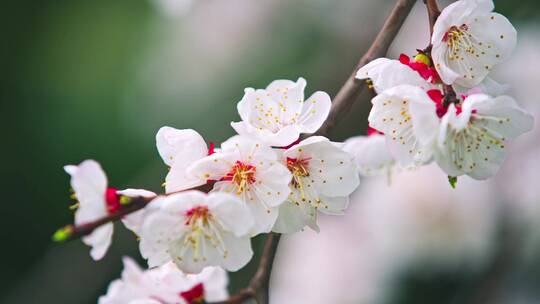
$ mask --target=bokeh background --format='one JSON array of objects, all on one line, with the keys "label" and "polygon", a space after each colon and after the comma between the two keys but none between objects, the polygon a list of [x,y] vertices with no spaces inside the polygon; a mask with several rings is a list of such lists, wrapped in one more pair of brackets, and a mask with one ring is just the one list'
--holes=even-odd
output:
[{"label": "bokeh background", "polygon": [[[95,264],[88,255],[88,248],[78,241],[63,245],[53,244],[49,237],[59,227],[72,221],[68,179],[61,166],[91,158],[99,160],[107,172],[111,183],[119,188],[131,186],[158,191],[167,171],[156,152],[154,134],[162,125],[196,129],[209,141],[219,142],[234,134],[228,123],[238,119],[235,107],[246,87],[264,87],[273,79],[305,77],[308,81],[307,94],[321,89],[334,96],[374,37],[393,4],[392,0],[98,0],[90,1],[71,0],[3,1],[0,13],[1,49],[1,95],[2,157],[0,185],[2,189],[0,303],[95,303],[98,296],[105,293],[109,282],[120,275],[122,255],[131,255],[142,264],[134,235],[122,229],[116,229],[112,247],[105,259]],[[540,303],[540,131],[537,124],[534,131],[514,142],[502,171],[487,183],[460,178],[457,189],[451,190],[439,169],[430,167],[393,176],[390,187],[386,178],[366,178],[353,197],[348,215],[321,219],[321,234],[307,231],[283,238],[272,283],[272,303]],[[536,1],[497,0],[495,9],[509,18],[518,30],[518,48],[510,60],[497,68],[494,78],[512,85],[511,93],[521,105],[540,118],[538,86],[540,79],[540,3]],[[427,45],[427,18],[420,0],[388,54],[395,58],[402,52],[410,54]],[[362,101],[330,136],[337,141],[366,132],[369,94],[365,93]],[[243,270],[231,275],[231,292],[240,288],[254,271],[256,259]],[[253,245],[260,252],[260,238]]]}]

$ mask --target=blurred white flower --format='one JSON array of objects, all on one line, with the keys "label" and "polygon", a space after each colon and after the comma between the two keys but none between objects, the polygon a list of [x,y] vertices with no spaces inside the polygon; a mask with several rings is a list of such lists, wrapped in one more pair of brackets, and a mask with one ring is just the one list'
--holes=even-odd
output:
[{"label": "blurred white flower", "polygon": [[130,257],[123,257],[124,268],[121,278],[111,282],[106,295],[99,297],[98,304],[127,304],[154,303],[159,304],[166,303],[191,304],[196,299],[203,299],[207,301],[220,301],[224,300],[228,297],[227,288],[228,280],[227,273],[222,269],[218,267],[208,267],[202,270],[200,274],[195,275],[185,274],[177,268],[175,264],[171,262],[150,270],[142,270]]},{"label": "blurred white flower", "polygon": [[284,147],[290,145],[298,139],[301,133],[313,133],[317,131],[328,116],[331,104],[331,99],[327,93],[320,91],[316,92],[308,99],[304,100],[305,79],[299,78],[296,83],[289,80],[275,80],[265,89],[246,88],[244,96],[237,106],[242,121],[230,123],[239,135],[250,137],[272,146]]},{"label": "blurred white flower", "polygon": [[290,193],[287,200],[280,206],[278,219],[272,231],[283,233],[290,233],[299,231],[307,225],[318,232],[317,219],[317,211],[327,214],[343,214],[348,205],[350,194],[359,186],[359,178],[351,155],[343,151],[324,137],[314,136],[306,139],[284,151],[282,161],[291,173]]},{"label": "blurred white flower", "polygon": [[194,4],[194,0],[150,0],[160,11],[166,15],[174,17],[182,16],[188,13]]},{"label": "blurred white flower", "polygon": [[156,133],[156,145],[159,153],[165,164],[169,166],[170,170],[166,177],[165,184],[166,193],[170,193],[188,189],[205,184],[207,179],[200,179],[196,177],[190,176],[186,173],[187,167],[196,161],[208,155],[209,151],[204,140],[201,135],[194,130],[190,129],[184,129],[180,130],[169,127],[163,127]]},{"label": "blurred white flower", "polygon": [[[68,165],[64,167],[65,171],[71,176],[71,186],[74,191],[78,204],[75,213],[75,225],[82,225],[99,219],[116,212],[121,208],[120,196],[133,197],[151,197],[156,195],[152,192],[140,189],[128,189],[120,191],[116,189],[107,186],[107,178],[99,163],[93,160],[86,160],[77,166],[73,165]],[[97,228],[90,234],[82,238],[83,242],[87,245],[92,247],[90,254],[94,260],[100,260],[105,254],[111,243],[113,231],[113,223],[108,223]]]},{"label": "blurred white flower", "polygon": [[249,232],[253,225],[253,219],[246,204],[239,200],[235,196],[224,193],[215,193],[207,194],[197,191],[187,191],[155,199],[164,201],[146,215],[140,231],[140,250],[143,257],[147,259],[150,267],[159,266],[172,261],[182,270],[191,273],[197,273],[207,266],[220,266],[231,271],[235,271],[246,265],[253,255],[250,242]]},{"label": "blurred white flower", "polygon": [[461,0],[453,3],[443,9],[434,26],[431,40],[433,47],[431,52],[435,67],[444,83],[449,84],[455,83],[462,86],[470,88],[478,85],[495,65],[506,59],[513,50],[516,44],[516,32],[513,26],[504,16],[492,12],[494,5],[492,0]]},{"label": "blurred white flower", "polygon": [[213,191],[220,191],[233,194],[247,204],[255,220],[255,224],[250,232],[254,235],[259,233],[270,232],[277,218],[279,205],[283,204],[289,193],[289,183],[291,179],[291,175],[287,168],[278,161],[276,153],[270,148],[257,141],[240,136],[235,136],[222,143],[220,150],[194,163],[189,169],[190,174],[204,180],[216,181]]},{"label": "blurred white flower", "polygon": [[534,120],[532,116],[521,109],[510,96],[501,96],[494,98],[484,94],[474,94],[466,97],[462,104],[456,106],[451,104],[442,119],[438,137],[435,158],[440,167],[450,176],[468,175],[476,179],[486,179],[496,174],[505,156],[505,143],[506,139],[514,138],[532,129]]},{"label": "blurred white flower", "polygon": [[389,152],[386,143],[385,135],[376,131],[366,136],[358,136],[347,139],[344,143],[343,150],[351,154],[354,158],[359,173],[364,176],[385,175],[390,176],[396,165],[395,160]]},{"label": "blurred white flower", "polygon": [[[285,236],[281,243],[272,278],[272,303],[382,303],[384,298],[392,295],[392,285],[402,271],[412,267],[431,270],[453,270],[466,268],[474,270],[489,260],[496,230],[497,209],[491,184],[474,181],[468,178],[460,179],[458,189],[451,189],[437,167],[432,165],[396,174],[390,187],[383,176],[366,178],[351,199],[351,205],[346,215],[340,218],[320,217],[321,232],[317,234],[310,231]],[[304,290],[325,291],[321,292],[303,292]]]}]

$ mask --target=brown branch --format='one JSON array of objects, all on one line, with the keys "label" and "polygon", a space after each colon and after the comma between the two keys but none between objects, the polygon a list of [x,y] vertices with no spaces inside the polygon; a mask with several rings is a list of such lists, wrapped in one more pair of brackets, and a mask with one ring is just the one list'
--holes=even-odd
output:
[{"label": "brown branch", "polygon": [[428,15],[429,24],[430,32],[430,38],[433,34],[433,30],[435,23],[437,19],[440,14],[440,10],[437,4],[436,0],[424,0],[425,5],[426,4]]},{"label": "brown branch", "polygon": [[315,134],[320,135],[327,136],[329,132],[339,120],[344,117],[348,113],[352,106],[359,98],[362,89],[365,87],[362,82],[355,78],[358,69],[374,59],[385,56],[390,45],[402,26],[405,19],[412,8],[416,0],[398,0],[369,49],[359,61],[351,74],[337,94],[334,99],[332,105],[328,118],[322,126]]},{"label": "brown branch", "polygon": [[[437,4],[436,0],[424,0],[427,9],[430,31],[430,37],[433,35],[433,29],[436,22],[441,12]],[[443,84],[443,106],[448,107],[451,103],[456,104],[460,102],[455,91],[451,85]],[[425,55],[429,56],[431,62],[433,62],[431,55],[431,51],[432,47],[431,38],[430,38],[430,42],[428,46],[424,51]]]},{"label": "brown branch", "polygon": [[[156,197],[151,197],[147,198],[143,197],[135,197],[130,199],[130,202],[122,207],[117,211],[113,213],[91,222],[76,226],[74,225],[68,225],[56,231],[56,232],[53,236],[53,240],[57,242],[64,242],[78,239],[91,233],[100,226],[119,220],[128,215],[142,209]],[[198,190],[207,192],[211,189],[212,183],[207,183],[207,184],[187,190]],[[171,195],[179,192],[188,191],[186,190],[163,194],[162,196]]]},{"label": "brown branch", "polygon": [[269,304],[269,285],[272,266],[277,250],[278,245],[281,235],[277,233],[271,232],[268,236],[265,242],[259,265],[255,274],[251,280],[248,286],[229,298],[228,300],[211,304],[239,304],[251,298],[254,298],[258,304]]}]

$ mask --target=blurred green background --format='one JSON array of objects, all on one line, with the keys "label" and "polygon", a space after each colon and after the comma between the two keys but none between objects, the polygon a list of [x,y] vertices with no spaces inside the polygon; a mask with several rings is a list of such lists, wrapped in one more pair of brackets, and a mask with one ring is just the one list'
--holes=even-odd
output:
[{"label": "blurred green background", "polygon": [[[160,126],[197,129],[209,141],[219,142],[234,134],[228,123],[237,119],[236,104],[242,96],[244,87],[264,87],[273,79],[305,77],[308,81],[307,96],[319,89],[335,94],[375,35],[394,1],[280,0],[195,0],[185,8],[171,0],[153,0],[35,1],[3,1],[0,20],[2,35],[2,76],[1,105],[3,137],[1,181],[3,196],[1,239],[3,243],[1,252],[0,303],[95,303],[98,296],[104,294],[110,280],[119,276],[121,268],[120,257],[127,254],[139,259],[135,237],[122,229],[116,229],[112,248],[103,261],[94,263],[89,256],[87,247],[77,241],[64,245],[53,244],[49,238],[57,228],[72,221],[72,214],[69,210],[69,180],[61,166],[90,158],[98,160],[107,172],[111,184],[119,188],[138,187],[159,191],[167,170],[156,153],[154,135]],[[496,0],[497,11],[509,17],[516,26],[538,21],[540,4],[537,0],[522,1]],[[367,96],[331,136],[337,140],[364,133],[368,108]],[[232,277],[231,287],[234,291],[243,284],[253,270],[252,262],[249,267]],[[425,283],[418,279],[404,292],[402,303],[420,303],[411,296],[417,285],[423,293]],[[440,286],[454,286],[452,280]]]}]

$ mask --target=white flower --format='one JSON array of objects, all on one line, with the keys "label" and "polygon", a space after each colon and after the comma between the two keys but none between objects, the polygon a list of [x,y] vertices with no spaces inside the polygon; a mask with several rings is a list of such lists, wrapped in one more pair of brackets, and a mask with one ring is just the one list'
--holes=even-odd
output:
[{"label": "white flower", "polygon": [[[138,235],[140,227],[142,224],[145,212],[146,212],[155,206],[154,201],[160,201],[158,200],[153,200],[146,205],[143,209],[129,214],[123,217],[121,221],[126,227],[131,230]],[[117,191],[117,194],[120,195],[130,197],[141,197],[150,199],[156,197],[155,193],[150,191],[139,189],[126,189],[124,190]]]},{"label": "white flower", "polygon": [[318,232],[318,227],[316,222],[317,210],[327,214],[342,214],[348,205],[349,200],[348,196],[359,186],[359,178],[352,157],[325,138],[320,136],[313,136],[286,150],[283,154],[282,160],[292,174],[293,178],[290,184],[290,193],[287,201],[280,206],[278,218],[273,230],[282,233],[289,233],[299,231],[307,225]]},{"label": "white flower", "polygon": [[504,16],[492,12],[494,6],[492,0],[461,0],[451,4],[442,11],[435,24],[431,41],[433,45],[431,53],[436,68],[443,82],[447,84],[456,84],[470,88],[480,83],[495,65],[508,57],[516,45],[516,32],[513,26]]},{"label": "white flower", "polygon": [[[401,85],[384,91],[372,99],[373,106],[368,118],[371,127],[385,134],[387,145],[391,155],[403,166],[424,164],[430,161],[433,153],[432,146],[428,144],[435,138],[439,123],[439,120],[436,114],[436,107],[434,102],[430,98],[425,91],[418,87],[407,85]],[[419,141],[419,137],[424,140]]]},{"label": "white flower", "polygon": [[206,181],[202,180],[186,175],[186,168],[195,161],[207,156],[209,152],[205,142],[199,133],[191,129],[184,129],[180,130],[169,127],[161,127],[156,136],[156,143],[158,151],[163,160],[170,168],[165,181],[165,187],[166,193],[170,193],[178,191],[184,190],[203,185]]},{"label": "white flower", "polygon": [[371,176],[383,174],[390,175],[395,166],[396,166],[395,161],[389,152],[386,144],[386,140],[384,134],[374,133],[367,136],[358,136],[347,139],[344,143],[343,150],[351,154],[354,158],[359,173],[364,176]]},{"label": "white flower", "polygon": [[237,106],[242,121],[230,123],[239,135],[251,137],[271,146],[287,146],[296,141],[301,133],[313,133],[318,130],[329,114],[331,103],[331,99],[327,93],[320,91],[315,92],[310,98],[304,101],[304,89],[306,85],[305,79],[299,78],[296,83],[289,80],[275,80],[265,89],[257,89],[249,88],[245,89],[245,94]]},{"label": "white flower", "polygon": [[123,257],[124,268],[121,279],[114,280],[110,284],[106,295],[99,297],[98,304],[191,304],[195,297],[203,298],[207,301],[220,301],[224,300],[228,297],[227,288],[228,281],[227,274],[224,270],[218,267],[207,267],[200,274],[194,275],[185,274],[177,268],[175,264],[171,262],[156,268],[143,271],[131,258]]},{"label": "white flower", "polygon": [[[71,186],[75,193],[75,196],[78,201],[78,207],[75,213],[75,225],[79,226],[99,219],[115,212],[121,208],[120,200],[120,196],[137,197],[137,196],[148,197],[155,196],[155,194],[149,191],[138,189],[128,189],[120,191],[107,186],[107,177],[99,164],[93,160],[85,160],[79,166],[69,165],[64,167],[65,171],[71,176]],[[111,242],[113,231],[113,223],[108,223],[97,228],[89,235],[82,238],[83,242],[92,247],[90,254],[94,260],[100,260],[105,254]]]},{"label": "white flower", "polygon": [[425,90],[434,89],[436,86],[421,76],[419,72],[413,70],[410,66],[399,61],[386,58],[379,58],[370,62],[359,69],[356,74],[356,79],[370,79],[374,88],[377,93],[381,93],[385,90],[401,85],[405,85],[405,84],[419,87]]},{"label": "white flower", "polygon": [[147,259],[150,267],[160,266],[170,261],[174,262],[181,270],[192,273],[197,273],[207,266],[220,266],[231,271],[236,271],[248,263],[253,254],[250,243],[249,231],[253,224],[253,219],[246,205],[232,195],[224,193],[214,193],[208,194],[198,191],[187,191],[155,199],[163,201],[151,213],[145,216],[140,232],[140,250],[143,257]]},{"label": "white flower", "polygon": [[484,94],[474,94],[469,96],[457,107],[451,104],[442,120],[437,142],[435,158],[440,167],[450,176],[468,175],[476,179],[485,179],[491,177],[497,172],[505,157],[505,143],[506,139],[514,138],[532,129],[534,120],[532,116],[520,109],[512,98],[507,96],[501,96],[494,98]]},{"label": "white flower", "polygon": [[188,170],[192,175],[204,180],[216,180],[213,191],[221,191],[234,194],[247,204],[252,213],[256,223],[250,233],[255,234],[269,232],[274,224],[278,215],[278,207],[284,202],[288,195],[291,175],[285,166],[278,161],[276,153],[270,148],[257,141],[241,136],[235,136],[225,141],[221,146],[221,150],[193,164]]}]

